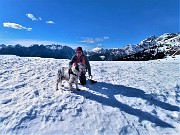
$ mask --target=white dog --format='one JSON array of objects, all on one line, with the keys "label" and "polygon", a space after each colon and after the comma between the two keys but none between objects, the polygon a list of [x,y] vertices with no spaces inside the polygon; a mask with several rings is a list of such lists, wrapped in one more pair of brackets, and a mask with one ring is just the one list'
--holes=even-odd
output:
[{"label": "white dog", "polygon": [[62,68],[58,70],[58,76],[57,74],[58,78],[57,79],[56,90],[58,90],[58,84],[60,83],[61,88],[63,87],[62,82],[62,80],[67,80],[69,85],[69,90],[72,90],[72,83],[75,83],[76,89],[77,90],[79,90],[78,85],[78,81],[79,77],[81,74],[81,72],[85,70],[86,66],[81,63],[76,64],[78,65],[73,64],[69,72],[69,68],[67,67],[62,67]]}]

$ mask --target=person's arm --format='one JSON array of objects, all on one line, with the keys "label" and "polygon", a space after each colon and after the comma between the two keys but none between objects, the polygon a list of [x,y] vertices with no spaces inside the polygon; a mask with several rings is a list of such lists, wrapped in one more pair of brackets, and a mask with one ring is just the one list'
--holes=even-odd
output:
[{"label": "person's arm", "polygon": [[69,64],[69,69],[75,61],[76,57],[75,59],[75,54],[70,61]]},{"label": "person's arm", "polygon": [[91,67],[88,59],[85,55],[86,64],[88,71],[88,75],[91,76]]}]

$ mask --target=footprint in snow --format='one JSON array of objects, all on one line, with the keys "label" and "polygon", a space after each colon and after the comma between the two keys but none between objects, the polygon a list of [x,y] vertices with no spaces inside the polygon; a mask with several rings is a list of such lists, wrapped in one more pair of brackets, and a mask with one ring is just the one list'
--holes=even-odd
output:
[{"label": "footprint in snow", "polygon": [[1,101],[1,104],[6,104],[12,101],[12,99],[5,99]]}]

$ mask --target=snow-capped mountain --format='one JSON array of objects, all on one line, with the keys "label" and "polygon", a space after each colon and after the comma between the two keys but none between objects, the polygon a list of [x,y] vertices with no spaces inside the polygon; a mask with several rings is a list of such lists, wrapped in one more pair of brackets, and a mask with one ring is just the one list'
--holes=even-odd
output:
[{"label": "snow-capped mountain", "polygon": [[180,46],[180,33],[174,34],[166,33],[158,37],[152,36],[144,40],[139,43],[139,46],[142,46],[147,49],[150,47],[157,46],[159,47],[164,46],[172,47],[175,46]]},{"label": "snow-capped mountain", "polygon": [[52,44],[54,45],[46,45],[46,48],[54,50],[59,50],[63,49],[63,46],[62,45],[58,45]]},{"label": "snow-capped mountain", "polygon": [[20,45],[19,44],[14,46],[10,45],[6,46],[8,45],[1,44],[3,45],[0,45],[0,54],[10,54],[19,56],[34,57],[39,57],[50,58],[65,59],[69,59],[74,55],[75,51],[71,47],[59,45],[54,45],[56,44],[50,45],[41,45],[35,44],[29,47],[25,47]]},{"label": "snow-capped mountain", "polygon": [[123,49],[125,53],[125,54],[129,55],[134,54],[137,52],[137,49],[135,45],[128,45],[123,48]]},{"label": "snow-capped mountain", "polygon": [[[138,45],[126,45],[126,46],[122,48],[112,49],[105,49],[97,47],[89,51],[84,50],[85,54],[89,57],[89,60],[94,61],[99,61],[104,60],[108,61],[119,60],[150,60],[154,59],[163,58],[169,55],[178,54],[180,54],[180,33],[174,34],[166,33],[158,37],[155,36],[151,36],[137,44]],[[29,47],[25,47],[18,45],[13,46],[11,45],[5,46],[7,45],[2,44],[1,46],[0,44],[0,54],[11,54],[21,56],[39,57],[65,59],[69,59],[74,55],[75,51],[75,50],[70,47],[66,46],[58,45],[52,44],[54,45],[33,45]]]},{"label": "snow-capped mountain", "polygon": [[[147,54],[148,58],[144,59],[145,60],[152,59],[150,58],[154,59],[158,58],[159,53],[164,54],[164,56],[171,54],[170,51],[177,52],[178,52],[179,55],[180,43],[180,33],[174,34],[167,33],[158,37],[154,36],[151,36],[144,40],[139,43],[140,44],[134,45],[128,45],[123,48],[119,49],[95,49],[98,51],[94,51],[94,49],[92,51],[87,52],[89,56],[90,60],[97,60],[101,59],[97,57],[104,56],[105,56],[104,60],[119,60],[124,58],[131,57],[131,60],[133,60],[134,55],[138,54],[140,58],[134,59],[135,60],[139,59],[143,56],[141,55],[142,53],[144,58],[145,58]],[[152,55],[152,57],[148,57],[150,56],[148,55]]]}]

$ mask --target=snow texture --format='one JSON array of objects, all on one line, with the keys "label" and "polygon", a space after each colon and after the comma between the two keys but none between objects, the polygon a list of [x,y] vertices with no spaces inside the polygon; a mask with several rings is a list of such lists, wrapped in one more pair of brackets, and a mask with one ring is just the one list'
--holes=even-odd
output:
[{"label": "snow texture", "polygon": [[179,110],[180,102],[180,86],[179,63],[180,57],[161,59],[161,60],[137,62],[137,61],[121,62],[105,61],[97,62],[91,61],[92,74],[98,83],[92,85],[88,80],[85,86],[80,86],[81,91],[76,91],[72,92],[68,91],[68,83],[64,80],[64,89],[57,91],[55,89],[58,69],[62,66],[68,66],[69,60],[45,59],[36,57],[30,58],[11,56],[0,56],[0,135],[8,134],[26,134],[47,135],[72,134],[77,135],[82,134],[89,135],[100,134],[127,135],[140,135],[179,134],[180,118]]}]

